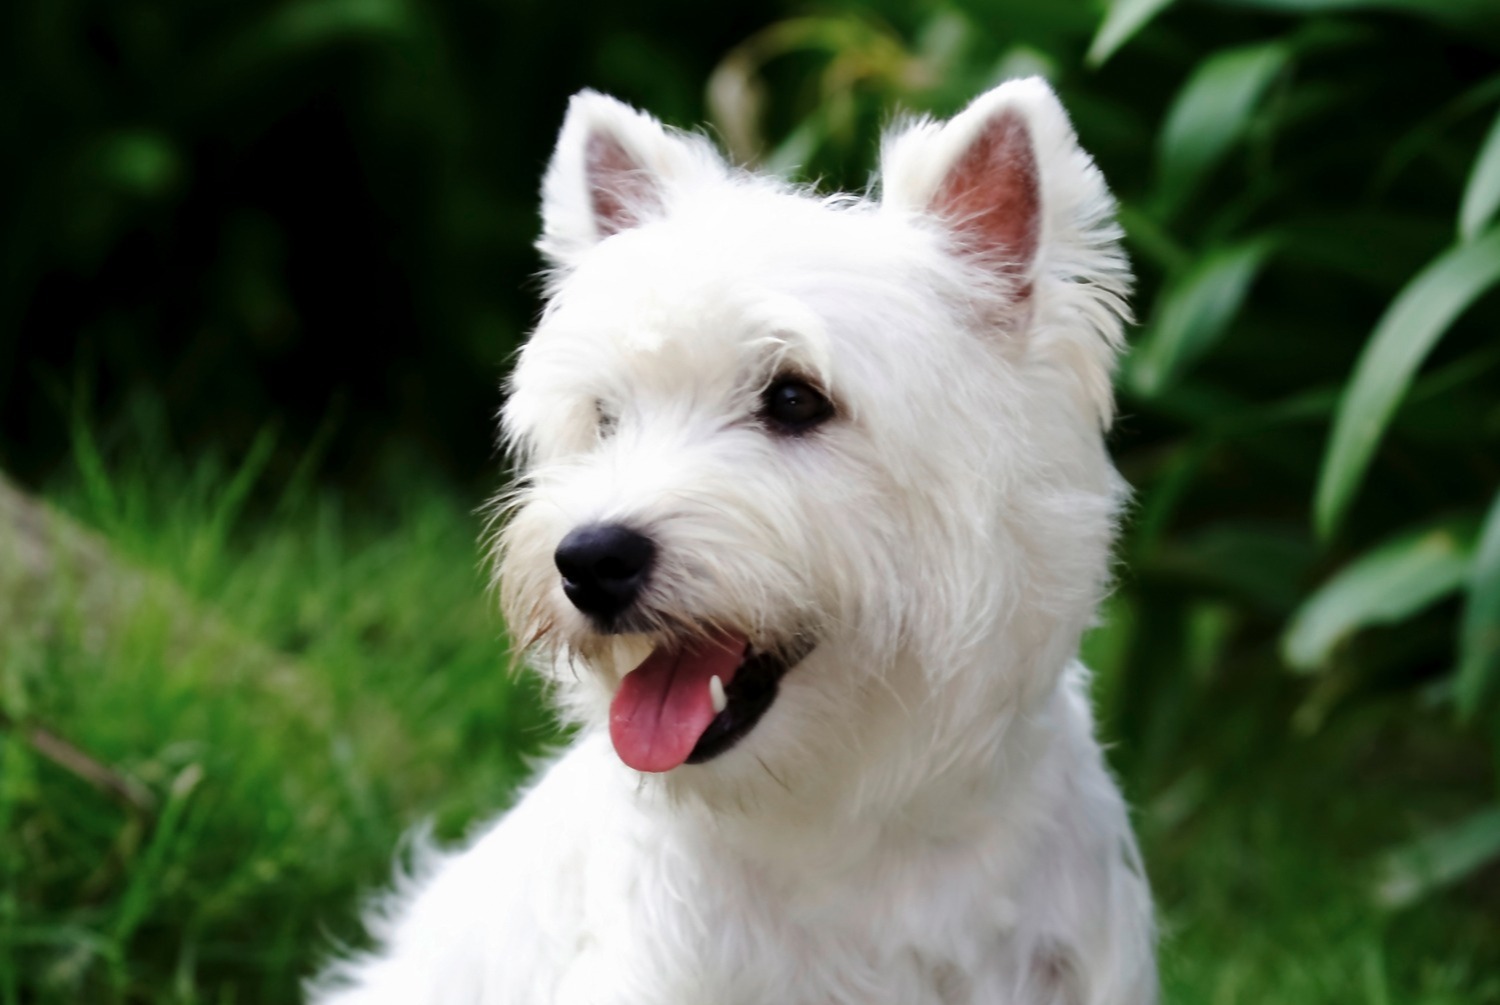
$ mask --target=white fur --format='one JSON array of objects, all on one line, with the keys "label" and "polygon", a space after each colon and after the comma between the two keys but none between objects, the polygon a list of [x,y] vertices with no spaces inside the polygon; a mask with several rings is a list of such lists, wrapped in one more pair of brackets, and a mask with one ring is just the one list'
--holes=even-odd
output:
[{"label": "white fur", "polygon": [[[1095,741],[1078,641],[1105,589],[1121,485],[1102,444],[1129,279],[1107,190],[1045,83],[1004,83],[947,124],[919,121],[886,138],[881,200],[823,199],[727,167],[709,145],[595,93],[574,99],[544,186],[544,250],[552,264],[547,312],[520,356],[503,416],[506,434],[525,475],[504,506],[499,579],[514,635],[529,645],[580,735],[512,810],[464,851],[431,861],[372,925],[381,950],[325,974],[312,998],[322,1005],[925,1005],[1148,1005],[1156,996],[1150,899],[1123,804]],[[604,729],[613,690],[656,640],[722,624],[763,642],[810,632],[818,646],[786,676],[770,712],[739,745],[712,761],[645,776],[621,764]],[[951,168],[992,115],[1024,115],[1041,177],[1040,241],[1022,298],[963,253],[928,207]],[[649,529],[662,553],[642,603],[653,621],[643,636],[600,635],[564,598],[551,554],[568,530],[603,519]],[[641,168],[639,225],[601,240],[590,197],[585,142],[606,130]],[[788,367],[822,382],[838,410],[835,419],[804,437],[775,437],[753,419],[760,390]]]}]

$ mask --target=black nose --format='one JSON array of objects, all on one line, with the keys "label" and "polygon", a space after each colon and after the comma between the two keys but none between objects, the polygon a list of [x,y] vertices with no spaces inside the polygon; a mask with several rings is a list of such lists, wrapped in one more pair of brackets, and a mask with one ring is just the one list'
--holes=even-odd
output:
[{"label": "black nose", "polygon": [[618,524],[596,524],[573,529],[562,541],[555,552],[555,563],[562,577],[563,590],[573,605],[586,614],[605,619],[611,618],[626,608],[635,600],[647,580],[657,549],[651,539]]}]

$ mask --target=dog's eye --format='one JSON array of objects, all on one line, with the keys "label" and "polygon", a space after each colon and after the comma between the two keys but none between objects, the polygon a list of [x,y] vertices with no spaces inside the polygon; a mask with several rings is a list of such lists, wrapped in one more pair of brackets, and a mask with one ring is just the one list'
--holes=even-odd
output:
[{"label": "dog's eye", "polygon": [[776,432],[789,435],[801,434],[828,420],[834,413],[833,406],[826,396],[801,378],[782,377],[774,380],[761,395],[760,417]]}]

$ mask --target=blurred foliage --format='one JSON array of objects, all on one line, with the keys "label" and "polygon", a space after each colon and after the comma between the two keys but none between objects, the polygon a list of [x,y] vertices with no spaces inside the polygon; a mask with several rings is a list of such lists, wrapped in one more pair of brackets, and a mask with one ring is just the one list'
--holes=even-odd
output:
[{"label": "blurred foliage", "polygon": [[700,117],[700,86],[718,55],[771,15],[765,2],[714,6],[658,0],[651,24],[617,4],[388,0],[13,0],[0,7],[0,424],[0,467],[33,479],[57,468],[68,452],[65,417],[81,396],[103,417],[118,415],[132,396],[146,394],[166,401],[179,447],[189,455],[216,445],[244,448],[272,418],[288,426],[272,468],[284,474],[298,455],[292,446],[326,435],[325,470],[355,479],[368,477],[394,451],[433,459],[464,480],[492,472],[492,416],[507,355],[531,321],[536,187],[568,95],[588,81],[686,123]]}]

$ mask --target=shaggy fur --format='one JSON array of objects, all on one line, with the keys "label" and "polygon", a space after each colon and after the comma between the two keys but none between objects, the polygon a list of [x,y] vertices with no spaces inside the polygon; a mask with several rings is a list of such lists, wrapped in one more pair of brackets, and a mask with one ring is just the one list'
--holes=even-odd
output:
[{"label": "shaggy fur", "polygon": [[[1122,487],[1103,446],[1129,279],[1107,189],[1046,84],[1025,79],[996,87],[951,121],[906,123],[884,141],[879,198],[822,198],[727,166],[711,145],[593,92],[574,98],[544,183],[542,250],[549,261],[547,310],[516,367],[504,413],[504,431],[524,476],[504,505],[497,574],[508,618],[580,734],[509,814],[461,852],[431,859],[372,922],[381,950],[326,973],[312,995],[320,1005],[960,1005],[1148,1005],[1156,996],[1150,897],[1122,801],[1095,740],[1078,642],[1104,592]],[[764,718],[720,757],[647,774],[626,766],[607,729],[621,679],[655,652],[725,631],[794,662]],[[576,527],[627,524],[657,544],[649,580],[623,620],[608,627],[568,603],[553,552]],[[790,374],[827,395],[833,417],[798,436],[767,427],[765,389]]]}]

